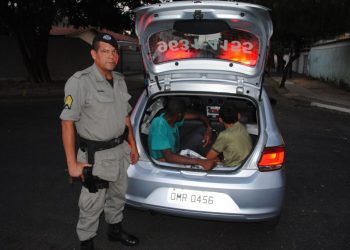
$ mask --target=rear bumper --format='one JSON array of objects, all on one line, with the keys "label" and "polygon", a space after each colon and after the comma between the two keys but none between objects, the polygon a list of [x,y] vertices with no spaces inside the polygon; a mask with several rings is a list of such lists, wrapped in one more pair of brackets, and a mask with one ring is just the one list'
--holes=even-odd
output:
[{"label": "rear bumper", "polygon": [[223,213],[205,212],[201,211],[181,210],[173,208],[165,207],[159,207],[154,205],[144,204],[127,200],[127,205],[134,207],[141,210],[145,210],[153,212],[157,212],[165,214],[184,217],[201,219],[206,220],[224,221],[241,222],[255,222],[268,221],[278,217],[280,214],[280,210],[273,213],[263,214],[233,214]]},{"label": "rear bumper", "polygon": [[[152,171],[140,166],[131,166],[128,171],[129,179],[128,189],[126,194],[127,204],[142,209],[180,216],[205,219],[229,221],[246,222],[263,221],[272,219],[278,216],[281,212],[284,194],[285,182],[285,174],[283,169],[276,171],[262,173],[256,170],[244,170],[234,174],[221,176],[217,175],[197,176],[185,176],[178,172],[154,171],[154,166]],[[170,189],[175,189],[180,190],[191,190],[195,192],[203,192],[216,195],[222,200],[214,205],[190,204],[180,204],[169,202],[168,193]]]}]

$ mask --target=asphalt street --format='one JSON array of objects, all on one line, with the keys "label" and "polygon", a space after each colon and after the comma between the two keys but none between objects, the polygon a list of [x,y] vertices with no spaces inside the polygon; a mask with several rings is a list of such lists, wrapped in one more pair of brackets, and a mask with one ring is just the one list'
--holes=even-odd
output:
[{"label": "asphalt street", "polygon": [[[140,238],[140,245],[132,249],[350,249],[350,240],[348,236],[350,229],[350,203],[349,199],[350,187],[349,149],[350,143],[350,114],[313,107],[295,99],[289,99],[272,90],[270,95],[277,100],[274,110],[276,119],[286,143],[286,156],[287,184],[285,201],[280,224],[273,230],[260,223],[233,223],[188,219],[141,211],[126,207],[124,227]],[[79,249],[79,242],[76,236],[75,227],[78,217],[78,209],[77,204],[80,187],[79,183],[69,184],[61,138],[59,115],[62,107],[62,99],[53,99],[31,100],[11,102],[0,102],[1,121],[0,126],[1,183],[0,196],[0,249]],[[101,216],[98,236],[96,240],[97,249],[105,250],[114,249],[131,249],[118,243],[108,242],[106,235],[106,224]],[[142,88],[142,82],[130,90],[134,104]]]}]

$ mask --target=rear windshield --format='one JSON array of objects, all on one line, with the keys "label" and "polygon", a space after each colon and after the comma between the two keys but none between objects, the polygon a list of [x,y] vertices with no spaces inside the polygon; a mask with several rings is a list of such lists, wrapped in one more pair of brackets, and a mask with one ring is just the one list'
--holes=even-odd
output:
[{"label": "rear windshield", "polygon": [[208,58],[226,60],[253,67],[257,64],[259,52],[259,40],[255,35],[241,30],[228,30],[213,34],[205,34],[207,35],[185,33],[173,30],[166,30],[153,34],[149,40],[149,45],[153,63],[157,64],[170,61],[182,59],[203,58]]}]

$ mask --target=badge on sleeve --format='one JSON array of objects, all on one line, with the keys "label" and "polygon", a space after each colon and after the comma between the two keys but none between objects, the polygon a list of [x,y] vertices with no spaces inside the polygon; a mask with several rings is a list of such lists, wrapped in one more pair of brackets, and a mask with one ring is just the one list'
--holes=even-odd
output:
[{"label": "badge on sleeve", "polygon": [[66,109],[71,109],[73,101],[73,97],[70,95],[69,95],[65,98],[64,107]]}]

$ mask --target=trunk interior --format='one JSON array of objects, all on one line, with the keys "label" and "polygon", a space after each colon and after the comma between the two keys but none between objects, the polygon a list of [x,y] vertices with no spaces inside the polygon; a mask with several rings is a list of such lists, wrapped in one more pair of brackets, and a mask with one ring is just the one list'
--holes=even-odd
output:
[{"label": "trunk interior", "polygon": [[[196,112],[207,116],[213,129],[212,139],[212,143],[214,143],[217,136],[224,128],[223,124],[219,122],[218,115],[220,107],[226,102],[229,101],[234,103],[240,115],[239,121],[246,126],[248,132],[252,138],[253,146],[253,150],[259,135],[258,118],[258,114],[256,105],[254,101],[243,96],[221,95],[215,95],[215,96],[200,94],[196,95],[182,94],[177,93],[176,96],[162,94],[156,96],[149,100],[144,113],[140,130],[141,130],[141,137],[142,145],[149,156],[148,143],[148,135],[149,129],[152,119],[164,112],[167,101],[169,97],[174,98],[180,98],[184,100],[187,108],[187,112]],[[204,157],[212,146],[203,147],[202,142],[203,134],[206,129],[201,120],[185,120],[184,124],[180,128],[180,150],[185,150],[190,149]],[[159,167],[192,169],[197,171],[203,169],[199,166],[174,164],[161,162],[154,159],[152,159]],[[229,171],[236,170],[242,166],[232,167],[227,167],[222,164],[218,164],[212,171],[224,170]]]}]

